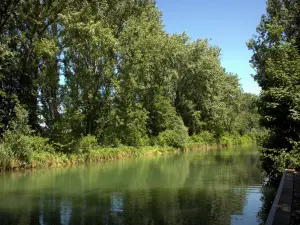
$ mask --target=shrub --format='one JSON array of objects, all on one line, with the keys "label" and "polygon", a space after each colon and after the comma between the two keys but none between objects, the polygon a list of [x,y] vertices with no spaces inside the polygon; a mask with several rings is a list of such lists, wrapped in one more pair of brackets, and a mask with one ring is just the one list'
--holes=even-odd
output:
[{"label": "shrub", "polygon": [[287,150],[283,149],[274,149],[262,148],[260,149],[261,153],[262,168],[272,177],[278,177],[287,167],[288,166],[287,163],[290,157],[290,154],[285,151]]},{"label": "shrub", "polygon": [[216,139],[215,139],[213,134],[208,131],[202,131],[201,133],[194,135],[189,138],[189,142],[192,143],[194,143],[206,145],[211,145],[216,143]]},{"label": "shrub", "polygon": [[178,148],[184,148],[185,145],[188,139],[188,135],[187,128],[183,126],[179,126],[178,129],[174,130],[167,130],[159,133],[158,140],[159,145],[164,146],[170,146]]},{"label": "shrub", "polygon": [[224,146],[229,146],[233,145],[233,138],[228,134],[224,134],[226,135],[221,136],[220,140],[220,144]]},{"label": "shrub", "polygon": [[53,152],[54,148],[48,143],[48,139],[43,138],[38,136],[30,136],[33,132],[28,124],[27,126],[28,120],[28,114],[26,110],[18,103],[17,103],[14,109],[16,114],[14,120],[11,121],[10,125],[10,129],[6,131],[3,135],[3,143],[0,148],[0,166],[7,168],[12,161],[12,160],[16,160],[22,163],[26,163],[30,161],[31,156],[33,152],[38,152],[42,151]]},{"label": "shrub", "polygon": [[3,167],[5,169],[10,167],[11,162],[12,158],[12,154],[10,150],[6,148],[5,147],[3,144],[0,144],[0,171]]},{"label": "shrub", "polygon": [[31,154],[32,153],[31,142],[32,141],[28,140],[27,136],[9,131],[8,130],[5,134],[4,139],[4,147],[6,151],[6,152],[10,152],[14,158],[19,160],[23,162],[28,162]]},{"label": "shrub", "polygon": [[98,147],[98,143],[96,137],[91,135],[87,135],[89,136],[82,137],[78,143],[76,150],[76,153],[80,154],[85,153],[89,153],[93,150],[94,150]]},{"label": "shrub", "polygon": [[44,152],[42,151],[50,152],[54,152],[54,148],[49,144],[48,143],[48,139],[43,138],[38,136],[29,136],[17,133],[11,131],[7,131],[4,136],[4,148],[6,153],[12,157],[26,163],[31,161],[30,160],[31,156],[33,152]]},{"label": "shrub", "polygon": [[205,143],[212,144],[216,142],[216,141],[213,134],[208,131],[202,131],[199,135],[204,141]]},{"label": "shrub", "polygon": [[256,142],[255,141],[255,136],[252,134],[246,134],[244,135],[239,138],[240,142],[240,144],[248,144],[252,141]]},{"label": "shrub", "polygon": [[255,135],[253,134],[245,134],[241,136],[240,134],[236,133],[231,133],[233,134],[227,133],[225,133],[220,139],[220,144],[225,146],[240,145],[248,144],[252,141],[256,142],[255,141]]},{"label": "shrub", "polygon": [[29,135],[33,133],[33,131],[28,124],[28,113],[17,101],[15,108],[14,107],[15,114],[15,118],[11,121],[9,125],[9,129],[12,133],[16,134]]},{"label": "shrub", "polygon": [[27,142],[29,142],[30,147],[33,152],[47,152],[54,153],[55,151],[54,147],[50,144],[49,143],[49,139],[38,136],[26,136]]},{"label": "shrub", "polygon": [[69,140],[66,140],[62,141],[56,141],[52,143],[54,147],[57,152],[70,153],[74,152],[77,148],[78,144],[79,143],[74,140],[68,141]]}]

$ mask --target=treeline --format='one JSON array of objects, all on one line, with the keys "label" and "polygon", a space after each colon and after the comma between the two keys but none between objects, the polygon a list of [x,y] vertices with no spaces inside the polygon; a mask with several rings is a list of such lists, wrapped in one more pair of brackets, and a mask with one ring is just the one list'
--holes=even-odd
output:
[{"label": "treeline", "polygon": [[263,166],[268,173],[273,176],[277,176],[286,168],[300,168],[300,150],[299,146],[300,142],[300,19],[299,15],[300,1],[267,0],[267,13],[263,15],[260,24],[257,29],[257,35],[248,42],[249,47],[253,52],[252,63],[257,71],[255,78],[262,90],[260,98],[259,111],[262,117],[262,122],[265,127],[269,129],[269,136],[265,139],[262,160],[263,158]]},{"label": "treeline", "polygon": [[[121,145],[136,146],[159,145],[163,146],[184,147],[188,140],[188,136],[199,136],[201,140],[212,137],[219,141],[226,135],[242,135],[254,133],[259,129],[256,103],[257,96],[243,93],[237,76],[227,72],[220,64],[220,48],[209,45],[208,40],[191,41],[185,33],[171,35],[164,31],[160,12],[152,1],[146,0],[96,0],[45,0],[41,1],[3,0],[0,15],[0,83],[1,87],[0,98],[0,114],[2,150],[18,158],[29,158],[24,155],[26,145],[37,150],[50,147],[60,152],[71,153],[78,150],[82,146],[96,145],[117,147]],[[39,142],[38,148],[33,146]]]}]

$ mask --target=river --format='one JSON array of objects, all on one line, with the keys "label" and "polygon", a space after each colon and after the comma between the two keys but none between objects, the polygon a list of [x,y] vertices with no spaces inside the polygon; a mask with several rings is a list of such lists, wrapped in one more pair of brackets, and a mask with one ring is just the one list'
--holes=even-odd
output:
[{"label": "river", "polygon": [[121,160],[69,167],[29,171],[4,173],[0,174],[0,225],[28,225],[39,224],[43,225],[60,224],[64,225],[79,224],[94,225],[122,224],[131,225],[177,225],[181,224],[196,225],[257,225],[262,223],[263,219],[264,197],[262,185],[264,179],[259,167],[259,158],[257,150],[249,148],[242,148],[199,151],[161,156]]}]

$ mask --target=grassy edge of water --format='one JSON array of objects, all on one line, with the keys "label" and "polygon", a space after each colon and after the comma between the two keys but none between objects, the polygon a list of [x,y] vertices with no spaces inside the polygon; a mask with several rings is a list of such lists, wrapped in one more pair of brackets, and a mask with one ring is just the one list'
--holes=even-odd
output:
[{"label": "grassy edge of water", "polygon": [[[141,147],[121,146],[123,147],[111,148],[107,147],[95,149],[92,150],[88,153],[77,154],[73,153],[69,154],[63,153],[39,152],[33,153],[28,163],[23,163],[17,160],[11,160],[9,167],[5,170],[31,169],[36,168],[51,167],[55,167],[73,165],[88,163],[93,162],[99,162],[103,161],[123,159],[134,158],[145,156],[154,156],[184,151],[185,149],[176,148],[168,146],[164,147],[158,146],[147,146]],[[208,147],[206,146],[196,146],[199,150]]]},{"label": "grassy edge of water", "polygon": [[223,136],[220,140],[218,145],[215,139],[196,138],[191,137],[184,148],[178,148],[167,146],[153,146],[133,147],[129,146],[111,147],[103,147],[97,146],[84,153],[65,153],[59,152],[37,151],[33,151],[26,162],[15,159],[9,160],[5,167],[0,166],[0,170],[10,170],[27,169],[49,167],[55,167],[73,165],[86,163],[129,158],[134,158],[144,156],[153,156],[184,151],[190,151],[207,149],[211,149],[219,147],[225,147],[249,144],[256,141],[254,137],[248,136],[243,136],[239,137],[232,135],[230,136]]}]

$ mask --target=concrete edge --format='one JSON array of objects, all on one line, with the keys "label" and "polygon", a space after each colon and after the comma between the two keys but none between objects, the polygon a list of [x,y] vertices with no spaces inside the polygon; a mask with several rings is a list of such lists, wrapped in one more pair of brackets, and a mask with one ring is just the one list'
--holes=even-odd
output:
[{"label": "concrete edge", "polygon": [[282,191],[285,179],[288,170],[286,169],[283,174],[281,180],[280,184],[277,191],[276,195],[272,204],[271,210],[270,211],[265,225],[273,225],[273,223],[278,206],[279,201],[281,196]]}]

